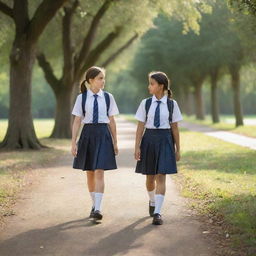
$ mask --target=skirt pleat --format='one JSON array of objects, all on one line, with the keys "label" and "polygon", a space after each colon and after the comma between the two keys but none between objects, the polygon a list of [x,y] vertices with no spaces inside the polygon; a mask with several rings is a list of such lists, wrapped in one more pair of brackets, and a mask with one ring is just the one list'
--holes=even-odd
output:
[{"label": "skirt pleat", "polygon": [[112,138],[109,130],[107,124],[85,124],[82,130],[77,146],[77,155],[74,159],[73,164],[73,168],[77,169],[86,170],[94,170],[99,169],[108,170],[117,169],[117,168]]},{"label": "skirt pleat", "polygon": [[140,149],[141,149],[141,160],[137,162],[135,173],[141,173],[146,175],[167,174],[173,174],[177,173],[177,169],[175,155],[175,151],[172,137],[170,129],[146,129],[144,134],[142,138]]}]

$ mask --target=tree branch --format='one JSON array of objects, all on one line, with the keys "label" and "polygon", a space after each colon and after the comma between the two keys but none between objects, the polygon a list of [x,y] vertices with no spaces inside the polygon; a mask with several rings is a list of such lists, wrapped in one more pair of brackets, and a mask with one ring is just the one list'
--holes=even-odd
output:
[{"label": "tree branch", "polygon": [[118,56],[119,55],[127,48],[131,45],[134,40],[138,37],[138,36],[137,32],[133,37],[128,40],[125,44],[118,49],[117,50],[117,51],[112,54],[108,59],[103,62],[100,66],[106,67],[107,66],[117,58]]},{"label": "tree branch", "polygon": [[82,67],[79,71],[78,74],[78,80],[79,80],[87,68],[95,64],[102,54],[111,44],[114,40],[114,39],[118,37],[122,30],[122,27],[119,27],[116,29],[117,30],[110,33],[92,50],[91,50]]},{"label": "tree branch", "polygon": [[54,74],[53,69],[50,64],[46,59],[45,55],[43,53],[39,53],[37,56],[37,58],[39,65],[42,69],[44,73],[45,78],[48,83],[51,87],[56,94],[58,90],[58,86],[60,81]]},{"label": "tree branch", "polygon": [[104,4],[103,4],[94,17],[91,23],[90,27],[86,36],[84,39],[78,58],[76,58],[75,69],[75,73],[79,72],[79,71],[81,68],[82,64],[87,56],[89,52],[94,38],[100,21],[103,16],[109,7],[112,1],[113,0],[105,0]]},{"label": "tree branch", "polygon": [[33,42],[37,41],[39,37],[43,31],[46,26],[63,4],[69,0],[53,0],[55,1],[49,0],[43,0],[43,1],[38,7],[30,23],[28,33],[28,39],[32,41]]},{"label": "tree branch", "polygon": [[0,11],[8,16],[12,18],[14,17],[13,14],[13,9],[9,7],[9,6],[4,3],[0,1]]},{"label": "tree branch", "polygon": [[13,9],[13,16],[16,27],[16,37],[20,37],[24,35],[25,32],[26,34],[27,28],[29,25],[30,19],[29,21],[28,0],[14,0]]}]

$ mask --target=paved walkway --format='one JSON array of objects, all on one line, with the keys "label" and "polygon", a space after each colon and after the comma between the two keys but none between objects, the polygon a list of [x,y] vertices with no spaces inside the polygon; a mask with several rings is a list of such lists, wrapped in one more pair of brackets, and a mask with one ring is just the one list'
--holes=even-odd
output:
[{"label": "paved walkway", "polygon": [[180,122],[180,127],[182,127],[192,131],[200,132],[213,137],[232,143],[242,146],[247,147],[251,149],[256,150],[256,138],[252,138],[230,132],[222,131],[203,125],[196,124],[185,121],[181,121],[183,122]]},{"label": "paved walkway", "polygon": [[34,184],[30,190],[23,193],[14,209],[15,215],[7,218],[7,225],[0,235],[0,256],[34,256],[38,255],[61,256],[80,256],[97,255],[102,256],[125,255],[156,256],[160,255],[187,256],[215,256],[215,244],[211,235],[205,232],[204,225],[197,220],[185,206],[186,200],[179,195],[170,175],[167,181],[167,189],[166,198],[163,210],[164,226],[155,226],[151,224],[152,219],[148,215],[148,198],[145,189],[145,177],[134,173],[135,160],[133,158],[133,153],[135,130],[135,125],[119,119],[117,123],[118,127],[120,155],[117,157],[119,169],[114,171],[108,171],[105,176],[106,182],[105,195],[103,203],[103,210],[104,218],[102,224],[95,225],[87,219],[90,209],[90,197],[87,191],[85,173],[71,168],[72,159],[69,153],[51,168],[38,170],[41,178]]},{"label": "paved walkway", "polygon": [[[244,118],[243,121],[245,125],[250,125],[255,126],[256,124],[256,118]],[[236,125],[235,124],[235,118],[225,118],[225,122],[228,123]]]}]

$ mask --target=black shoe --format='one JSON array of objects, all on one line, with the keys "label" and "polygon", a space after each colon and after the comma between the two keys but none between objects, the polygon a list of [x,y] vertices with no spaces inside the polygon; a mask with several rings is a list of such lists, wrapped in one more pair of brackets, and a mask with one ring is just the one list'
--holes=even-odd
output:
[{"label": "black shoe", "polygon": [[152,218],[154,215],[155,206],[151,206],[150,204],[150,200],[149,203],[149,214]]},{"label": "black shoe", "polygon": [[160,214],[157,213],[153,215],[153,219],[152,224],[155,225],[162,225],[163,223],[163,221]]},{"label": "black shoe", "polygon": [[94,210],[93,217],[95,221],[102,220],[103,216],[99,210],[96,210],[95,212]]},{"label": "black shoe", "polygon": [[96,208],[92,207],[89,217],[89,218],[93,218],[94,216],[94,209]]}]

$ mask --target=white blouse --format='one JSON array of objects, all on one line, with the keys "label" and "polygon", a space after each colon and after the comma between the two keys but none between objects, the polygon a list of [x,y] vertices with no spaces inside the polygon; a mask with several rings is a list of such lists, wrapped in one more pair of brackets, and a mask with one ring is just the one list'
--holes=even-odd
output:
[{"label": "white blouse", "polygon": [[[85,106],[85,117],[83,117],[83,112],[82,107],[82,94],[78,94],[74,107],[72,111],[72,114],[76,116],[82,117],[82,122],[85,123],[92,123],[93,117],[93,112],[94,98],[94,93],[89,89],[88,88],[87,95]],[[99,117],[98,122],[101,123],[109,123],[110,121],[107,115],[107,108],[104,93],[101,89],[97,94],[98,95],[97,100],[98,101]],[[108,93],[110,97],[109,116],[119,115],[119,111],[114,98],[112,94]]]},{"label": "white blouse", "polygon": [[[138,121],[145,122],[146,120],[145,127],[146,128],[153,129],[157,129],[154,125],[154,118],[155,112],[157,105],[157,101],[158,99],[153,94],[152,101],[152,102],[148,112],[147,122],[146,119],[146,111],[145,107],[146,101],[148,99],[143,99],[140,104],[137,110],[135,117]],[[165,95],[159,100],[161,101],[160,106],[160,125],[158,129],[166,129],[170,128],[169,119],[169,112],[167,102],[167,96]],[[178,122],[182,120],[183,119],[178,105],[176,101],[174,100],[173,99],[174,106],[173,108],[172,123]]]}]

